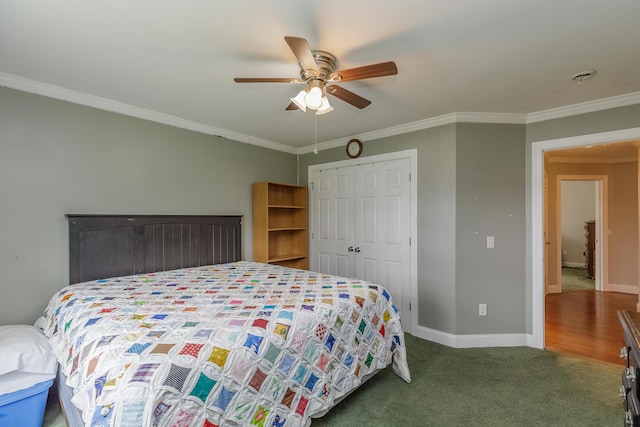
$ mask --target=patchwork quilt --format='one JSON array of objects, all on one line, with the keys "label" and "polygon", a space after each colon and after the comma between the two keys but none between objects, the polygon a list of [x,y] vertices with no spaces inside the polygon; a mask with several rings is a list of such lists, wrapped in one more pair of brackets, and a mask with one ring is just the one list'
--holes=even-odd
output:
[{"label": "patchwork quilt", "polygon": [[309,425],[309,417],[330,408],[336,400],[355,388],[370,374],[391,364],[395,373],[409,383],[410,378],[399,315],[387,291],[381,286],[362,281],[260,263],[242,261],[234,263],[115,278],[70,285],[52,297],[44,315],[44,327],[69,385],[74,391],[73,403],[80,408],[86,426],[217,426],[238,425],[268,427]]}]

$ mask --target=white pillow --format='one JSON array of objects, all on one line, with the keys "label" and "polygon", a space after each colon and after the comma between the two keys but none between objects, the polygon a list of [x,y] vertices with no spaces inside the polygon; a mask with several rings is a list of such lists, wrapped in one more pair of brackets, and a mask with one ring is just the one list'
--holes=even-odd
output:
[{"label": "white pillow", "polygon": [[55,377],[57,366],[57,362],[47,339],[38,328],[28,325],[9,325],[0,327],[0,394],[6,393],[30,387],[38,383]]}]

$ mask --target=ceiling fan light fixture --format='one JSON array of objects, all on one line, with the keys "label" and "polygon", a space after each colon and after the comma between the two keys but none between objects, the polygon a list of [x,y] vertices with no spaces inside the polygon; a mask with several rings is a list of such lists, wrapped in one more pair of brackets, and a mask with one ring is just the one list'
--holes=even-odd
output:
[{"label": "ceiling fan light fixture", "polygon": [[322,96],[322,103],[321,107],[316,110],[316,115],[320,115],[325,114],[330,112],[334,109],[330,104],[326,96]]},{"label": "ceiling fan light fixture", "polygon": [[307,93],[305,90],[301,90],[295,98],[291,98],[291,101],[295,104],[302,110],[306,112],[306,108],[307,106],[305,102],[305,100]]},{"label": "ceiling fan light fixture", "polygon": [[304,99],[306,106],[312,109],[316,110],[321,107],[323,102],[322,98],[324,97],[321,87],[313,86],[306,95]]}]

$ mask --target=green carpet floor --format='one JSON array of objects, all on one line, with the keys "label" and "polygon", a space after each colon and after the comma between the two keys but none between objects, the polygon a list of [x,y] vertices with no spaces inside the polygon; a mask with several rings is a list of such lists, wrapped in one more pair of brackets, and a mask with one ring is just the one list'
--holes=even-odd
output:
[{"label": "green carpet floor", "polygon": [[412,384],[407,384],[388,370],[373,378],[346,400],[330,411],[325,418],[313,422],[313,427],[397,426],[592,426],[596,427],[622,425],[624,417],[623,401],[618,395],[622,367],[526,347],[498,348],[453,349],[407,335]]},{"label": "green carpet floor", "polygon": [[571,291],[595,290],[595,280],[591,279],[587,276],[587,270],[583,268],[578,268],[562,267],[562,292]]},{"label": "green carpet floor", "polygon": [[[598,427],[622,425],[624,417],[623,401],[618,395],[622,366],[613,365],[526,347],[454,349],[407,335],[406,339],[412,382],[408,385],[388,368],[374,377],[329,412],[324,418],[313,421],[312,427],[335,427],[382,426],[386,427],[439,426],[591,426]],[[45,416],[44,426],[65,426],[64,419],[52,392]]]}]

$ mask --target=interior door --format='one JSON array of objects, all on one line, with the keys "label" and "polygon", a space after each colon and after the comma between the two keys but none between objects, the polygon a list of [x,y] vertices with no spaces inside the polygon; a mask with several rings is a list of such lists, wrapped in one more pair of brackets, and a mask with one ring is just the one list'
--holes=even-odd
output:
[{"label": "interior door", "polygon": [[[410,313],[411,255],[411,231],[410,158],[394,160],[314,171],[313,177],[312,200],[313,212],[311,268],[320,272],[365,280],[382,285],[389,291],[397,308],[402,312]],[[407,330],[411,330],[410,316],[403,316],[403,324]]]},{"label": "interior door", "polygon": [[352,196],[354,192],[353,185],[353,173],[352,168],[347,167],[343,168],[314,171],[312,195],[314,199],[312,203],[313,209],[312,215],[313,219],[312,237],[313,241],[313,251],[310,255],[310,261],[311,269],[318,272],[347,277],[355,277],[354,258],[354,245],[355,235],[352,223],[354,214]]},{"label": "interior door", "polygon": [[403,295],[403,283],[410,281],[410,234],[409,179],[410,165],[408,159],[401,159],[385,162],[358,166],[355,178],[355,249],[355,277],[381,284],[391,293],[398,308],[402,309],[402,304],[409,301],[409,295]]},{"label": "interior door", "polygon": [[543,275],[545,294],[548,293],[548,284],[550,260],[549,259],[549,247],[551,243],[549,235],[549,221],[548,214],[549,216],[548,175],[545,169],[543,181],[543,222],[544,238],[543,261]]}]

